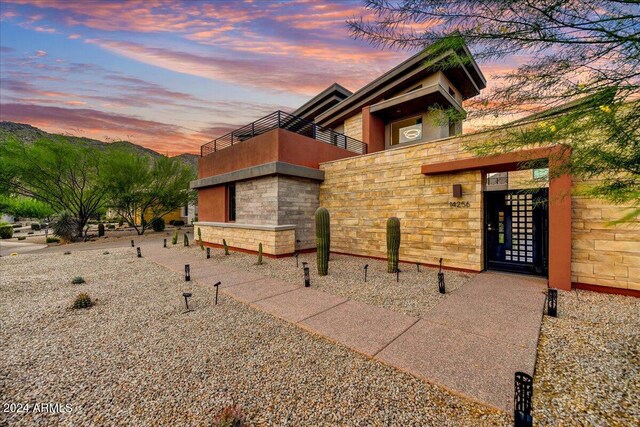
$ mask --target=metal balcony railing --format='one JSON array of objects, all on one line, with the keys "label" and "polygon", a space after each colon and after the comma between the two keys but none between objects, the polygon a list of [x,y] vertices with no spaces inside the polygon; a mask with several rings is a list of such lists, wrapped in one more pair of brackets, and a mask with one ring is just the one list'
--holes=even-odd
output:
[{"label": "metal balcony railing", "polygon": [[201,146],[201,158],[214,152],[227,148],[274,129],[280,128],[329,144],[360,154],[367,154],[367,145],[360,141],[316,124],[312,122],[294,115],[281,111],[277,111],[268,115],[205,144]]}]

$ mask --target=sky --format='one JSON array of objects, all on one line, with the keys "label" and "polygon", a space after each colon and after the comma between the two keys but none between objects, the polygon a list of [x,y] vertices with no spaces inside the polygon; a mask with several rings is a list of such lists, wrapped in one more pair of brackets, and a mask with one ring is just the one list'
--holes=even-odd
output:
[{"label": "sky", "polygon": [[[276,110],[292,111],[336,81],[353,92],[409,57],[414,52],[383,50],[351,37],[345,22],[348,18],[367,15],[360,0],[315,1],[209,1],[129,0],[125,2],[88,0],[0,0],[0,119],[33,125],[46,131],[88,137],[107,141],[128,140],[171,156],[185,152],[198,153],[200,145]],[[509,69],[509,62],[497,64],[480,64],[486,78]]]}]

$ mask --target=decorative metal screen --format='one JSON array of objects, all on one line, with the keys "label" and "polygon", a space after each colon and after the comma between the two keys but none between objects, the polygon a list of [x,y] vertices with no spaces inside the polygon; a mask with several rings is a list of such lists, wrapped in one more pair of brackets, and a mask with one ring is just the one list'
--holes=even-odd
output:
[{"label": "decorative metal screen", "polygon": [[533,241],[534,237],[533,218],[533,194],[505,194],[505,204],[511,207],[512,212],[511,219],[511,249],[505,250],[505,260],[526,263],[534,263],[534,250]]}]

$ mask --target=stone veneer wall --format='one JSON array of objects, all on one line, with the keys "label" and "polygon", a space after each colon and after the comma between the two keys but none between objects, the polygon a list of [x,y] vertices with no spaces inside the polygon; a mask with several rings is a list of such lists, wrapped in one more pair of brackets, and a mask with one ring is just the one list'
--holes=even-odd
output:
[{"label": "stone veneer wall", "polygon": [[[477,271],[482,270],[482,191],[481,172],[475,171],[436,176],[426,176],[421,173],[421,166],[426,163],[442,162],[472,156],[461,150],[462,137],[443,140],[389,150],[345,160],[323,163],[320,168],[325,171],[325,179],[320,188],[320,205],[327,208],[331,215],[331,251],[386,258],[386,219],[395,215],[401,220],[401,237],[400,260],[436,264],[441,256],[446,266]],[[462,184],[464,197],[457,199],[452,196],[452,184]],[[468,202],[470,207],[450,207],[449,202]]]},{"label": "stone veneer wall", "polygon": [[572,281],[585,284],[600,285],[636,290],[640,290],[640,219],[626,223],[613,225],[607,223],[623,216],[626,212],[623,208],[603,201],[574,196],[572,200],[573,219],[572,224]]},{"label": "stone veneer wall", "polygon": [[362,115],[363,114],[359,113],[345,120],[344,125],[344,134],[357,140],[362,141]]},{"label": "stone veneer wall", "polygon": [[198,229],[201,229],[202,238],[205,243],[211,243],[217,245],[222,245],[224,238],[230,247],[242,249],[257,252],[259,244],[262,243],[263,247],[263,253],[271,255],[283,255],[295,252],[295,230],[293,227],[281,229],[275,226],[262,228],[244,228],[240,225],[229,223],[219,223],[195,222],[194,229],[195,236],[198,236]]},{"label": "stone veneer wall", "polygon": [[295,240],[301,240],[296,249],[302,249],[315,248],[315,219],[314,214],[319,205],[319,183],[313,180],[283,176],[272,176],[236,182],[236,224],[273,225],[296,225]]},{"label": "stone veneer wall", "polygon": [[307,249],[316,247],[315,236],[315,212],[319,206],[319,192],[320,184],[316,181],[306,179],[283,176],[278,177],[278,225],[292,224],[296,225],[296,239],[301,241],[295,246],[299,249]]},{"label": "stone veneer wall", "polygon": [[[321,169],[325,171],[325,179],[320,188],[320,205],[329,209],[331,215],[332,251],[386,258],[386,218],[397,215],[401,221],[400,260],[436,264],[441,256],[446,266],[480,271],[483,267],[483,245],[482,239],[483,217],[481,172],[477,171],[431,176],[422,175],[420,168],[423,164],[443,162],[473,157],[461,145],[482,138],[483,133],[419,144],[322,164]],[[572,230],[572,282],[640,290],[640,221],[612,226],[606,224],[622,216],[625,208],[596,200],[573,196]],[[463,185],[463,198],[452,198],[452,185],[458,183]],[[451,208],[448,202],[469,201],[469,208]]]}]

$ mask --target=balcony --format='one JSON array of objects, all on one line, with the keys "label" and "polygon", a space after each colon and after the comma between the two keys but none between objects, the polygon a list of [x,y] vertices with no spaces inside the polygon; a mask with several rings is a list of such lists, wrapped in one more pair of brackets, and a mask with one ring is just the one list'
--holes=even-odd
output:
[{"label": "balcony", "polygon": [[367,154],[367,145],[360,141],[296,116],[281,111],[277,111],[220,137],[201,146],[201,158],[216,152],[233,146],[276,129],[282,129],[358,154]]}]

